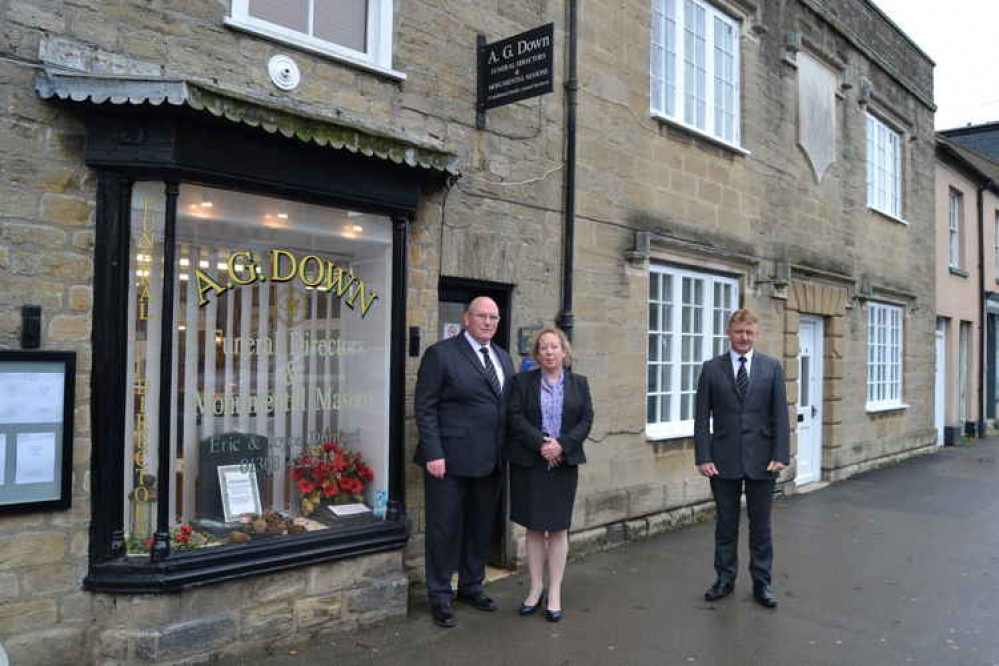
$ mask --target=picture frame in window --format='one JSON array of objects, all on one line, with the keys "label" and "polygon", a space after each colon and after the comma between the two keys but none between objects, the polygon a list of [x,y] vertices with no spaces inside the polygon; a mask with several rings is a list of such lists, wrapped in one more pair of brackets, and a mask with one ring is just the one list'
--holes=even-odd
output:
[{"label": "picture frame in window", "polygon": [[72,450],[76,353],[68,351],[3,350],[0,354],[0,514],[70,509],[72,496]]},{"label": "picture frame in window", "polygon": [[227,523],[237,521],[241,515],[261,515],[262,508],[255,466],[236,464],[217,467],[224,517]]}]

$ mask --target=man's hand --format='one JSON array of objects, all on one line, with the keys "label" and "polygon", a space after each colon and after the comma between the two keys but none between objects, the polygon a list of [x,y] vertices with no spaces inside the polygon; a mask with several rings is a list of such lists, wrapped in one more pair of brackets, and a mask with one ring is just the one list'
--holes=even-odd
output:
[{"label": "man's hand", "polygon": [[717,468],[713,462],[705,462],[707,463],[698,464],[697,467],[699,473],[703,476],[709,478],[716,476],[720,473]]},{"label": "man's hand", "polygon": [[787,467],[784,463],[777,461],[770,461],[767,467],[767,472],[778,473]]},{"label": "man's hand", "polygon": [[540,453],[549,463],[557,464],[563,453],[563,449],[559,442],[555,439],[550,437],[545,437]]},{"label": "man's hand", "polygon": [[446,472],[446,464],[444,458],[439,458],[437,459],[426,461],[426,469],[429,474],[434,477],[440,479],[444,477]]}]

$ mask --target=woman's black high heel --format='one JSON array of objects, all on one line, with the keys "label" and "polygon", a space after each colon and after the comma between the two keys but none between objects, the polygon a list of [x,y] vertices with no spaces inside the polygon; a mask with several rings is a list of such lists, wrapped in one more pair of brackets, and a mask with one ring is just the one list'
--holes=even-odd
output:
[{"label": "woman's black high heel", "polygon": [[558,622],[562,619],[563,615],[563,611],[559,610],[555,611],[546,609],[545,612],[545,617],[547,621],[552,622]]},{"label": "woman's black high heel", "polygon": [[526,604],[522,604],[519,610],[519,614],[522,616],[527,616],[535,614],[541,606],[545,598],[544,590],[543,589],[537,601],[532,607]]}]

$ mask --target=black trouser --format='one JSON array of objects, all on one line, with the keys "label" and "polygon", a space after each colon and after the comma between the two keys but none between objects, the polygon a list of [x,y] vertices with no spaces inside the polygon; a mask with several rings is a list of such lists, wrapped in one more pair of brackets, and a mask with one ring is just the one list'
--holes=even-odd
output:
[{"label": "black trouser", "polygon": [[750,573],[755,587],[770,585],[773,556],[771,521],[772,496],[775,482],[773,478],[761,480],[743,479],[721,479],[716,477],[711,479],[711,486],[716,505],[715,555],[714,563],[718,581],[725,583],[734,583],[737,573],[738,534],[740,510],[740,496],[745,488],[749,526]]},{"label": "black trouser", "polygon": [[425,558],[428,595],[431,605],[438,605],[451,600],[451,576],[456,569],[459,574],[459,592],[474,594],[481,591],[490,545],[494,517],[500,488],[499,483],[500,475],[498,470],[485,477],[463,477],[446,474],[443,479],[437,479],[425,471]]}]

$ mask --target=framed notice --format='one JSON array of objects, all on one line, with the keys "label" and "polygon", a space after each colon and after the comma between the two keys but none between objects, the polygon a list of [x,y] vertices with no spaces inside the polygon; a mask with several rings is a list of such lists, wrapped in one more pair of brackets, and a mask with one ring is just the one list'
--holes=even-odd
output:
[{"label": "framed notice", "polygon": [[232,522],[245,514],[258,515],[262,513],[261,503],[255,467],[251,465],[234,464],[217,467],[225,522]]},{"label": "framed notice", "polygon": [[0,514],[36,510],[68,509],[71,505],[73,417],[75,374],[75,352],[0,350]]}]

